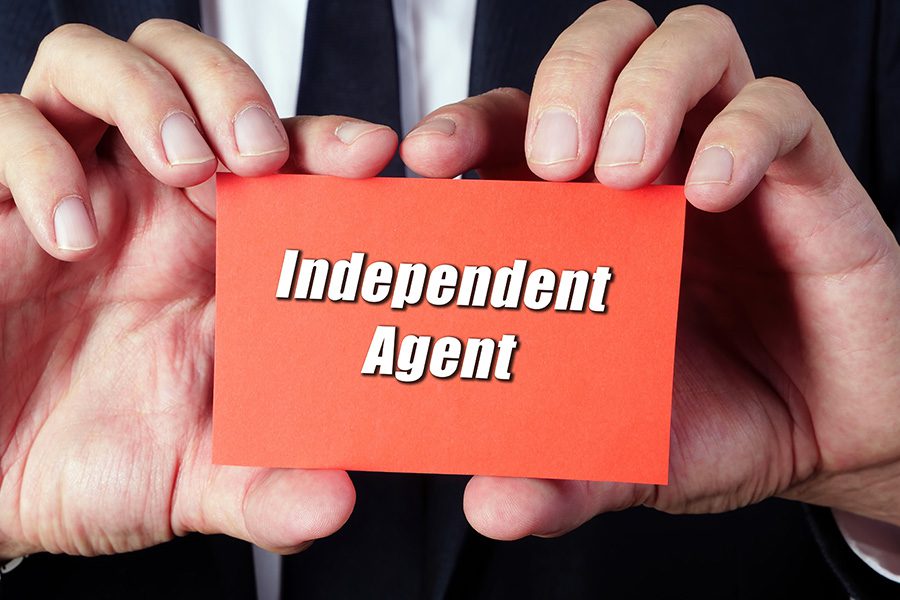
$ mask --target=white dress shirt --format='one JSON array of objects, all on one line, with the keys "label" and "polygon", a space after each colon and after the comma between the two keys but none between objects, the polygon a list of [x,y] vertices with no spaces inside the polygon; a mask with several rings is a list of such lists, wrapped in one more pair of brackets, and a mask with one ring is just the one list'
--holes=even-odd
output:
[{"label": "white dress shirt", "polygon": [[[467,98],[476,0],[392,0],[397,39],[402,128],[404,135],[425,115],[438,107]],[[252,3],[241,0],[201,0],[203,30],[226,44],[253,68],[268,91],[280,116],[293,116],[296,111],[308,0],[258,0]],[[835,510],[837,523],[852,550],[879,574],[900,583],[900,527]],[[281,557],[254,547],[254,563],[259,600],[275,600],[279,597]]]},{"label": "white dress shirt", "polygon": [[[397,41],[402,133],[408,132],[423,116],[444,105],[467,98],[476,0],[392,0]],[[268,91],[280,117],[294,116],[296,111],[308,0],[259,0],[253,3],[242,0],[201,0],[202,27],[204,32],[221,40],[253,68]],[[254,566],[259,600],[275,600],[279,599],[281,563],[279,556],[254,547]]]}]

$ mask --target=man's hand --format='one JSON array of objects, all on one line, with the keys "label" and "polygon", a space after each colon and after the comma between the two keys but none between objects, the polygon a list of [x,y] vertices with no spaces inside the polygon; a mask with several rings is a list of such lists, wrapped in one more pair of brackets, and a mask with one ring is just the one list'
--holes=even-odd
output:
[{"label": "man's hand", "polygon": [[647,12],[629,2],[612,0],[593,7],[560,36],[538,69],[531,98],[514,90],[498,90],[431,113],[404,141],[400,150],[408,166],[425,175],[445,178],[475,167],[487,178],[593,179],[625,190],[656,182],[685,183],[689,203],[676,355],[669,486],[475,477],[468,485],[464,504],[471,525],[491,538],[512,539],[530,534],[548,536],[570,531],[598,513],[642,504],[670,512],[717,512],[779,495],[835,507],[900,524],[900,248],[873,203],[842,158],[822,118],[796,85],[774,78],[755,79],[743,47],[728,17],[705,6],[674,11],[657,29]]},{"label": "man's hand", "polygon": [[397,137],[389,128],[337,117],[278,119],[270,99],[253,72],[224,46],[182,24],[152,20],[137,29],[127,44],[85,26],[64,26],[45,38],[21,95],[0,96],[0,442],[0,557],[42,550],[83,554],[122,552],[148,546],[191,531],[228,533],[281,553],[299,550],[310,540],[331,534],[345,522],[354,504],[354,489],[345,473],[212,466],[211,461],[211,395],[213,370],[215,215],[213,177],[219,162],[238,175],[252,176],[287,170],[361,177],[377,174],[395,152]]}]

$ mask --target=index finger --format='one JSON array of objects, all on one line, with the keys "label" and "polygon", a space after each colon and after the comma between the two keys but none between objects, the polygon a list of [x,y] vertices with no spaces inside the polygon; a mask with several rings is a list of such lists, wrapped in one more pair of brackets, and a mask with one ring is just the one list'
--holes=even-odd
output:
[{"label": "index finger", "polygon": [[534,83],[528,115],[525,148],[529,166],[534,173],[544,179],[561,181],[574,179],[585,173],[591,166],[595,157],[609,97],[618,75],[638,47],[656,27],[648,12],[630,1],[611,0],[597,5],[587,11],[559,36],[538,68]]}]

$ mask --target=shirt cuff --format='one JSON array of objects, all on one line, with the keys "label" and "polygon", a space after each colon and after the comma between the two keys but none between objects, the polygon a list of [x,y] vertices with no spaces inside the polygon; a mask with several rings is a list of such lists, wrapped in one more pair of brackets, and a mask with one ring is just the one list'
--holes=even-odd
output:
[{"label": "shirt cuff", "polygon": [[872,519],[836,509],[832,509],[833,516],[840,531],[851,550],[865,563],[876,572],[889,580],[900,583],[900,527],[892,524]]},{"label": "shirt cuff", "polygon": [[4,575],[11,571],[21,564],[26,556],[22,556],[10,560],[0,564],[0,579]]}]

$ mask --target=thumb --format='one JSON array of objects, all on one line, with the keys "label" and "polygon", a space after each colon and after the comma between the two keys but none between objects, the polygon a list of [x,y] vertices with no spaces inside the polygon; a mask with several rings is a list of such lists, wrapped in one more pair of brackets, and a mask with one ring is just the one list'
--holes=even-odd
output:
[{"label": "thumb", "polygon": [[177,477],[172,506],[172,529],[177,536],[194,531],[204,533],[222,533],[248,541],[268,550],[284,554],[297,552],[305,548],[310,541],[330,535],[338,530],[350,516],[355,502],[355,490],[347,474],[342,471],[279,469],[213,465],[211,459],[210,435],[206,435],[200,447],[184,461]]},{"label": "thumb", "polygon": [[573,530],[600,513],[619,510],[640,504],[648,497],[654,486],[617,483],[476,476],[469,481],[464,494],[464,511],[469,522],[481,535],[500,540],[515,540],[526,536],[555,537]]},{"label": "thumb", "polygon": [[475,168],[481,177],[487,179],[536,179],[527,166],[524,151],[524,137],[529,97],[522,91],[510,88],[500,88],[438,109],[425,117],[406,137],[400,147],[400,154],[405,164],[415,172],[426,177],[453,177]]}]

